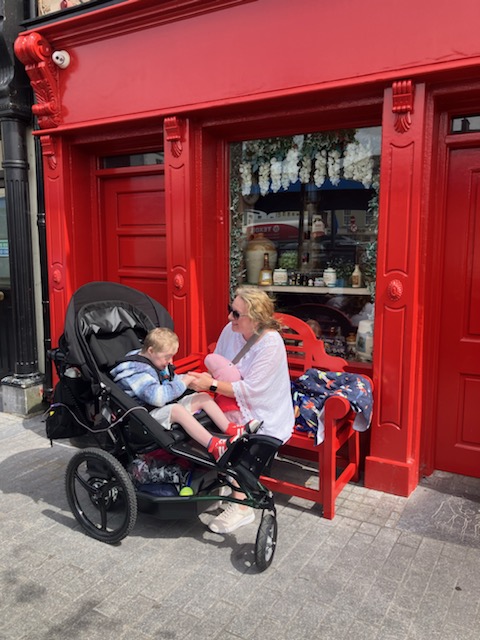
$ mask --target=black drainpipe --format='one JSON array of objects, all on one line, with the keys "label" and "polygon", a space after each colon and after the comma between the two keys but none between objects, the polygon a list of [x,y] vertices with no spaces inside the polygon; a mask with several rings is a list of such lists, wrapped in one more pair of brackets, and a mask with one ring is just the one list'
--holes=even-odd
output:
[{"label": "black drainpipe", "polygon": [[47,250],[45,200],[44,193],[43,167],[41,145],[39,138],[35,136],[36,191],[37,191],[37,219],[41,281],[43,326],[44,340],[45,368],[45,375],[43,396],[43,400],[50,403],[53,389],[52,364],[48,354],[52,347],[50,324],[50,306],[48,282]]}]

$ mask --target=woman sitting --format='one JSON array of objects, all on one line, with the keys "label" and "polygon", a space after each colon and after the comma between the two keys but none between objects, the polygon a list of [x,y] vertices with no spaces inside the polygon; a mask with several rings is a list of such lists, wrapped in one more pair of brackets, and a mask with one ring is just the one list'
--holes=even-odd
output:
[{"label": "woman sitting", "polygon": [[[237,363],[241,379],[231,382],[217,380],[208,372],[189,372],[192,377],[189,387],[197,391],[211,390],[236,401],[238,409],[227,412],[228,419],[233,422],[247,423],[254,419],[263,422],[257,433],[274,437],[284,442],[290,438],[294,424],[294,417],[286,350],[280,333],[281,325],[274,317],[274,304],[265,292],[256,287],[242,286],[238,290],[229,310],[229,322],[223,329],[214,352],[232,361],[247,344],[251,345]],[[209,524],[209,528],[216,533],[229,533],[242,526],[254,521],[254,512],[252,508],[238,503],[228,503],[224,511]],[[234,498],[243,499],[244,495],[234,491]]]}]

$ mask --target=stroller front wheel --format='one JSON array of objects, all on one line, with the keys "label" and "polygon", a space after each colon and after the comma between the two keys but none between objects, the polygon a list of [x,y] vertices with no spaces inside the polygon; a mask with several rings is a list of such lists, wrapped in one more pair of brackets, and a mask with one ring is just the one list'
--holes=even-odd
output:
[{"label": "stroller front wheel", "polygon": [[278,529],[276,517],[271,512],[263,515],[257,534],[255,546],[255,562],[257,567],[260,572],[264,571],[271,565],[276,548],[277,534]]},{"label": "stroller front wheel", "polygon": [[111,544],[119,542],[129,534],[135,524],[137,516],[137,502],[135,490],[128,474],[119,461],[113,456],[104,450],[93,448],[87,448],[74,455],[67,466],[65,479],[67,499],[73,514],[78,522],[88,535],[98,540]]}]

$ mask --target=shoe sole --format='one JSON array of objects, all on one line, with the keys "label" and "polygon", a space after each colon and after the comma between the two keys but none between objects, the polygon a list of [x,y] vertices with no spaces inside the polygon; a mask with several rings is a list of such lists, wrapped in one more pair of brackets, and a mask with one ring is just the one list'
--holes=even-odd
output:
[{"label": "shoe sole", "polygon": [[[212,532],[221,534],[225,534],[230,533],[241,527],[251,523],[255,520],[255,513],[253,512],[245,516],[240,520],[233,525],[229,527],[219,530],[216,528],[214,522],[210,523],[209,528]],[[212,524],[214,528],[212,528]]]},{"label": "shoe sole", "polygon": [[246,434],[247,433],[251,435],[255,434],[260,429],[263,424],[263,421],[254,420],[250,421],[255,423],[254,424],[253,426],[248,425],[246,430]]}]

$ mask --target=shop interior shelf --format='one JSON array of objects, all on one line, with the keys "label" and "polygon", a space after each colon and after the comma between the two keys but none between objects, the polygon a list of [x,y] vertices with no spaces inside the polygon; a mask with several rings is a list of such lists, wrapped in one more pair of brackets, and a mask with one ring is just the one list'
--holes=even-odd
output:
[{"label": "shop interior shelf", "polygon": [[370,290],[365,287],[360,288],[344,287],[322,287],[308,286],[286,285],[268,285],[261,287],[266,291],[278,293],[294,293],[322,294],[351,295],[370,296]]}]

